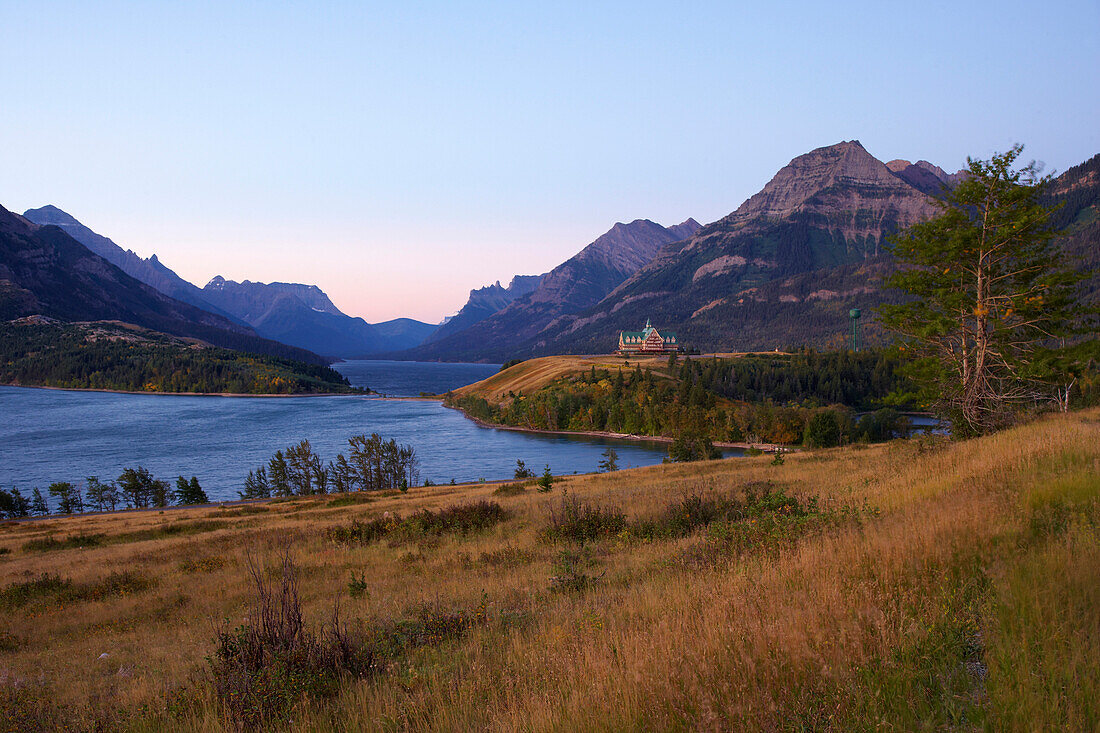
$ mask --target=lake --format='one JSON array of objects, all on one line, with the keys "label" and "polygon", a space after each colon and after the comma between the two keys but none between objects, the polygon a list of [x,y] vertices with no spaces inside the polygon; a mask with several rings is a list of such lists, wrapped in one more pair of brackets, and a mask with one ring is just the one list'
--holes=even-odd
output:
[{"label": "lake", "polygon": [[[622,468],[657,464],[667,453],[661,443],[639,443],[572,436],[551,436],[483,428],[436,401],[369,397],[352,395],[266,398],[209,397],[105,393],[0,387],[0,487],[24,491],[62,480],[82,484],[86,476],[114,479],[127,467],[143,466],[162,479],[196,475],[212,500],[235,499],[249,470],[265,463],[275,451],[307,438],[325,461],[346,450],[348,437],[375,432],[416,448],[421,464],[421,478],[438,482],[510,479],[518,458],[539,474],[546,464],[557,474],[594,472],[607,445],[614,445]],[[441,393],[496,373],[500,365],[364,361],[349,361],[333,365],[352,382],[389,395],[414,396],[422,392]]]}]

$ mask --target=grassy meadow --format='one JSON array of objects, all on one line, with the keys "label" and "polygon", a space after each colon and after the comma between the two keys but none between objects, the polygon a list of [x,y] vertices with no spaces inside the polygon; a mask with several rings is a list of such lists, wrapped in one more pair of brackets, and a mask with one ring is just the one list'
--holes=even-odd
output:
[{"label": "grassy meadow", "polygon": [[522,484],[416,488],[406,493],[309,497],[236,507],[124,513],[0,524],[0,730],[571,730],[1100,730],[1100,410],[1053,416],[985,438],[957,443],[926,438],[791,454],[778,466],[770,455],[558,479],[550,494]]}]

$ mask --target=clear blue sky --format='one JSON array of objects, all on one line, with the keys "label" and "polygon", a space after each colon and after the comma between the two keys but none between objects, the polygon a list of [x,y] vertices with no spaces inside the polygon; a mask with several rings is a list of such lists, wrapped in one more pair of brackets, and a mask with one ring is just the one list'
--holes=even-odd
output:
[{"label": "clear blue sky", "polygon": [[143,257],[153,253],[199,286],[218,273],[232,279],[318,283],[344,311],[375,321],[405,315],[434,322],[461,306],[469,289],[519,273],[544,272],[616,223],[644,217],[669,225],[692,216],[705,224],[731,212],[793,157],[816,147],[856,138],[879,159],[928,159],[950,170],[1021,141],[1026,153],[1061,171],[1100,151],[1100,2],[1085,2],[527,3],[36,3],[0,1],[0,205],[18,211],[52,202]]}]

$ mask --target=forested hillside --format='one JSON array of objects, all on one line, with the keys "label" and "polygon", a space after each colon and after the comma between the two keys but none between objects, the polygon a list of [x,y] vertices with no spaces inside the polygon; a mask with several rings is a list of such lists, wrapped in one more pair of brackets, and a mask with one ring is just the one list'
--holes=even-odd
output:
[{"label": "forested hillside", "polygon": [[72,324],[33,318],[0,324],[0,384],[146,392],[265,394],[299,394],[349,392],[354,391],[339,373],[326,366],[208,346],[132,326],[112,322]]}]

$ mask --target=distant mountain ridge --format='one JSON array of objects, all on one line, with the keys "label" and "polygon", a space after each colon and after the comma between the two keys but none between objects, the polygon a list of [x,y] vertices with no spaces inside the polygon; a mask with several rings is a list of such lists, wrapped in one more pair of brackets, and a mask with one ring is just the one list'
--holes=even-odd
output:
[{"label": "distant mountain ridge", "polygon": [[203,297],[217,307],[247,322],[262,336],[337,358],[353,358],[408,348],[420,344],[420,335],[431,332],[435,327],[409,319],[397,319],[375,326],[358,317],[351,317],[341,312],[321,289],[314,285],[275,282],[268,284],[248,281],[236,282],[216,275],[202,290]]},{"label": "distant mountain ridge", "polygon": [[155,254],[145,259],[91,229],[53,204],[26,211],[24,217],[39,225],[60,227],[74,239],[136,279],[170,297],[232,321],[268,339],[335,358],[347,358],[410,348],[419,344],[435,327],[410,319],[395,319],[376,328],[360,318],[352,318],[342,313],[317,285],[278,282],[267,284],[245,281],[239,284],[216,277],[202,289],[183,279],[161,262]]},{"label": "distant mountain ridge", "polygon": [[666,228],[649,220],[639,219],[629,223],[618,223],[571,258],[541,277],[538,287],[490,316],[466,328],[425,344],[402,355],[407,358],[455,360],[509,359],[521,345],[535,338],[558,319],[594,305],[655,256],[663,246],[695,233],[700,227],[694,219]]},{"label": "distant mountain ridge", "polygon": [[58,226],[89,249],[140,281],[175,299],[234,320],[230,314],[223,312],[203,298],[201,289],[180,277],[172,270],[160,262],[156,253],[146,259],[129,250],[124,249],[109,238],[96,233],[68,213],[53,205],[47,205],[40,208],[27,210],[22,216],[37,224]]},{"label": "distant mountain ridge", "polygon": [[471,290],[466,304],[453,316],[449,318],[429,335],[426,343],[440,340],[468,328],[502,310],[517,299],[535,290],[545,275],[515,275],[507,288],[501,286],[500,281],[482,288]]},{"label": "distant mountain ridge", "polygon": [[196,338],[214,345],[294,359],[319,364],[324,362],[317,354],[258,337],[252,329],[170,297],[128,274],[75,239],[57,225],[39,225],[0,206],[0,320],[10,320],[33,315],[40,315],[65,321],[121,321],[175,336]]}]

